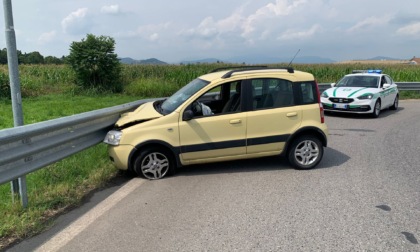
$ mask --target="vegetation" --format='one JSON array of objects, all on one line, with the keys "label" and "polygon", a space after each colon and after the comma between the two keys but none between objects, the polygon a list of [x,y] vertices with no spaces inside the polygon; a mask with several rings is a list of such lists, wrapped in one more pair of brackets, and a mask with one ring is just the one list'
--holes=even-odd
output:
[{"label": "vegetation", "polygon": [[86,39],[84,39],[80,42],[73,42],[70,47],[70,54],[67,59],[68,62],[74,71],[75,71],[77,83],[85,89],[97,89],[100,91],[105,91],[120,92],[122,89],[122,85],[120,81],[121,73],[121,64],[118,59],[116,54],[114,53],[115,47],[115,42],[113,38],[105,36],[101,36],[97,37],[91,34],[88,34]]},{"label": "vegetation", "polygon": [[[45,57],[43,56],[38,52],[37,51],[29,53],[23,53],[19,50],[17,50],[18,62],[20,64],[64,64],[65,60],[65,57],[59,58],[53,56],[49,56]],[[0,51],[0,64],[7,64],[7,50],[8,49],[4,48]]]},{"label": "vegetation", "polygon": [[[24,124],[29,124],[129,102],[149,97],[166,97],[193,79],[216,68],[229,66],[225,64],[198,64],[195,65],[124,65],[121,70],[122,94],[104,93],[98,94],[95,89],[85,91],[76,85],[77,77],[69,65],[20,65],[19,67],[23,104]],[[0,249],[11,241],[32,235],[44,229],[50,224],[49,219],[53,216],[81,203],[85,195],[96,188],[104,186],[107,182],[118,174],[108,160],[105,145],[101,144],[28,175],[27,178],[29,205],[27,209],[22,209],[20,202],[12,203],[9,183],[0,186]],[[299,70],[310,72],[316,77],[319,83],[334,82],[354,69],[379,68],[390,74],[397,82],[420,82],[420,67],[411,65],[343,65],[329,64],[309,65],[303,64],[293,66]],[[14,126],[11,105],[7,66],[2,65],[0,69],[0,122],[0,130]],[[415,92],[401,92],[401,98],[420,98],[420,94]]]}]

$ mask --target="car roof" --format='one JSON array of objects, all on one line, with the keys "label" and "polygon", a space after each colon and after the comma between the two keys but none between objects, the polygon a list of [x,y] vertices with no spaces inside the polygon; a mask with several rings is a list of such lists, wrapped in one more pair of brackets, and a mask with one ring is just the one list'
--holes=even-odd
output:
[{"label": "car roof", "polygon": [[232,77],[243,76],[249,76],[251,75],[257,77],[283,77],[287,79],[292,76],[297,79],[304,81],[310,80],[314,80],[314,76],[311,74],[306,72],[298,71],[288,68],[264,68],[262,69],[246,69],[238,71],[232,70],[226,70],[215,72],[209,73],[201,76],[198,78],[208,81],[213,81],[217,79],[228,79]]}]

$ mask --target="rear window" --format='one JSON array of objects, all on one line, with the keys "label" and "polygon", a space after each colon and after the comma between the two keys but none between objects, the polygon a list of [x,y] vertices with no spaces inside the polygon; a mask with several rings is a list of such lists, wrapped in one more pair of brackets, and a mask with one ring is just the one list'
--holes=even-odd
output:
[{"label": "rear window", "polygon": [[292,82],[283,79],[271,78],[263,78],[259,79],[251,79],[251,88],[253,96],[253,108],[254,110],[275,108],[291,106],[294,104]]},{"label": "rear window", "polygon": [[317,92],[316,83],[313,81],[309,81],[307,82],[302,82],[298,84],[297,83],[295,84],[297,88],[296,92],[298,97],[296,97],[299,102],[299,104],[311,104],[318,103],[318,96]]}]

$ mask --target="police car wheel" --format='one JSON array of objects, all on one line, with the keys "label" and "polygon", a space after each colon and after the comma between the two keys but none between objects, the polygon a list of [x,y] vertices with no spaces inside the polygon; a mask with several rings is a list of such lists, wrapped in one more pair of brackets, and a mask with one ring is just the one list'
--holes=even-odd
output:
[{"label": "police car wheel", "polygon": [[375,118],[379,117],[379,116],[381,109],[381,101],[379,100],[377,100],[375,104],[374,109],[372,113],[372,117]]}]

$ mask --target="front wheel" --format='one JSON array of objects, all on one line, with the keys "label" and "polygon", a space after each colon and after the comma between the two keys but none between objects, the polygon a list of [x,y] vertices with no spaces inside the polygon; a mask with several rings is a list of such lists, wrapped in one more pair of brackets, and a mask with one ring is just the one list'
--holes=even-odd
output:
[{"label": "front wheel", "polygon": [[153,180],[160,179],[174,172],[174,162],[171,154],[167,151],[163,149],[159,148],[148,148],[142,151],[135,161],[134,168],[137,174],[143,176],[148,179]]},{"label": "front wheel", "polygon": [[375,104],[374,109],[371,115],[374,118],[380,117],[379,116],[381,109],[381,104],[380,100],[377,100]]},{"label": "front wheel", "polygon": [[288,153],[288,157],[289,163],[293,166],[298,169],[311,169],[315,167],[321,160],[323,156],[323,146],[320,140],[316,137],[308,135],[303,135],[305,136],[301,136],[294,140]]}]

